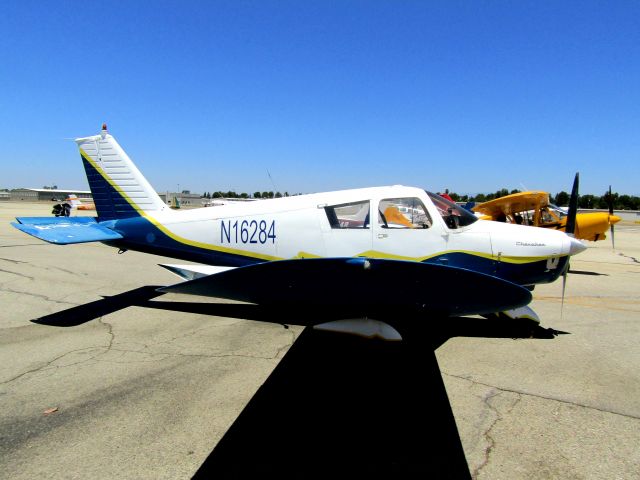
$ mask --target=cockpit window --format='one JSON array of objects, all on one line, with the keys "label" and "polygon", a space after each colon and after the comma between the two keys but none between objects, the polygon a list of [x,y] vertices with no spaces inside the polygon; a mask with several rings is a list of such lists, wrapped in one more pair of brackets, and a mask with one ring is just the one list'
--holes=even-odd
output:
[{"label": "cockpit window", "polygon": [[383,228],[404,229],[427,228],[431,227],[432,223],[431,218],[423,204],[418,198],[394,198],[382,200],[379,204],[378,213],[378,223]]},{"label": "cockpit window", "polygon": [[324,207],[325,211],[332,229],[360,229],[369,228],[369,201],[363,201]]},{"label": "cockpit window", "polygon": [[545,206],[540,209],[540,223],[545,224],[552,224],[560,222],[559,211],[553,209]]},{"label": "cockpit window", "polygon": [[477,217],[472,213],[453,202],[447,200],[439,195],[427,191],[427,193],[433,202],[448,227],[453,229],[469,225],[477,221]]}]

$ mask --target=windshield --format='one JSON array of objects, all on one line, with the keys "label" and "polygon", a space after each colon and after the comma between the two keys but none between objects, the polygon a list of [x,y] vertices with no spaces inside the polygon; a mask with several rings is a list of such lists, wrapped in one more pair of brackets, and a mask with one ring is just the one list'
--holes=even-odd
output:
[{"label": "windshield", "polygon": [[560,218],[567,216],[567,212],[563,209],[553,204],[549,204],[549,209],[554,211]]},{"label": "windshield", "polygon": [[447,200],[439,195],[426,191],[436,207],[439,213],[442,217],[449,228],[457,228],[469,225],[477,221],[477,217],[472,213],[453,202]]}]

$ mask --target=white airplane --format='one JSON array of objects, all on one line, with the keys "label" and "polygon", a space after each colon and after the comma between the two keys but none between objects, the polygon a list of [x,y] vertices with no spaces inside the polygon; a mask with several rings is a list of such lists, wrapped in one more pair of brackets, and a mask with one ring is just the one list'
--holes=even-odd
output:
[{"label": "white airplane", "polygon": [[209,207],[225,205],[230,203],[237,202],[235,203],[242,202],[249,202],[254,201],[257,199],[249,198],[224,198],[215,198],[203,200],[202,205],[204,207]]},{"label": "white airplane", "polygon": [[65,201],[71,205],[72,209],[81,210],[95,210],[95,205],[92,203],[84,203],[74,194],[69,194],[65,200]]},{"label": "white airplane", "polygon": [[99,241],[123,251],[133,250],[199,263],[195,265],[161,265],[184,280],[159,291],[219,297],[280,308],[299,307],[309,312],[328,311],[325,323],[300,318],[300,325],[314,324],[315,328],[399,341],[410,326],[403,323],[407,317],[413,322],[452,316],[505,314],[510,317],[540,320],[528,305],[532,299],[530,291],[536,284],[553,282],[567,270],[569,257],[586,249],[582,243],[564,232],[496,222],[477,221],[476,216],[442,197],[419,188],[398,185],[329,192],[176,211],[165,204],[104,125],[99,135],[76,139],[97,211],[97,217],[19,217],[14,227],[49,243],[68,244]]}]

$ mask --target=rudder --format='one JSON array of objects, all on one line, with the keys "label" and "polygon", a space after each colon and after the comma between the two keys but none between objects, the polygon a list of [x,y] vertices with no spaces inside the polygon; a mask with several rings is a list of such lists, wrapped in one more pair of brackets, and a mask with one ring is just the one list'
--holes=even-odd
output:
[{"label": "rudder", "polygon": [[118,143],[108,132],[105,123],[99,135],[75,139],[78,145],[98,216],[100,220],[105,220],[127,218],[143,215],[148,212],[161,212],[169,209]]}]

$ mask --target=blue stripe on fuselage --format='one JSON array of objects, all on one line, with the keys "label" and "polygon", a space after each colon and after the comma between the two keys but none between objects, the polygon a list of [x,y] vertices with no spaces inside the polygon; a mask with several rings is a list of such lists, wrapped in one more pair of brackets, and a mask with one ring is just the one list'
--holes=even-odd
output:
[{"label": "blue stripe on fuselage", "polygon": [[565,269],[568,257],[560,257],[558,263],[552,270],[547,267],[547,259],[528,263],[513,263],[495,260],[484,257],[463,252],[451,252],[445,254],[430,258],[424,262],[452,266],[476,271],[504,279],[520,285],[532,285],[553,282],[560,276]]},{"label": "blue stripe on fuselage", "polygon": [[110,228],[123,236],[122,240],[108,242],[109,245],[124,249],[132,250],[210,265],[239,267],[263,262],[264,260],[256,258],[199,247],[183,243],[168,236],[149,220],[140,216],[106,222]]}]

